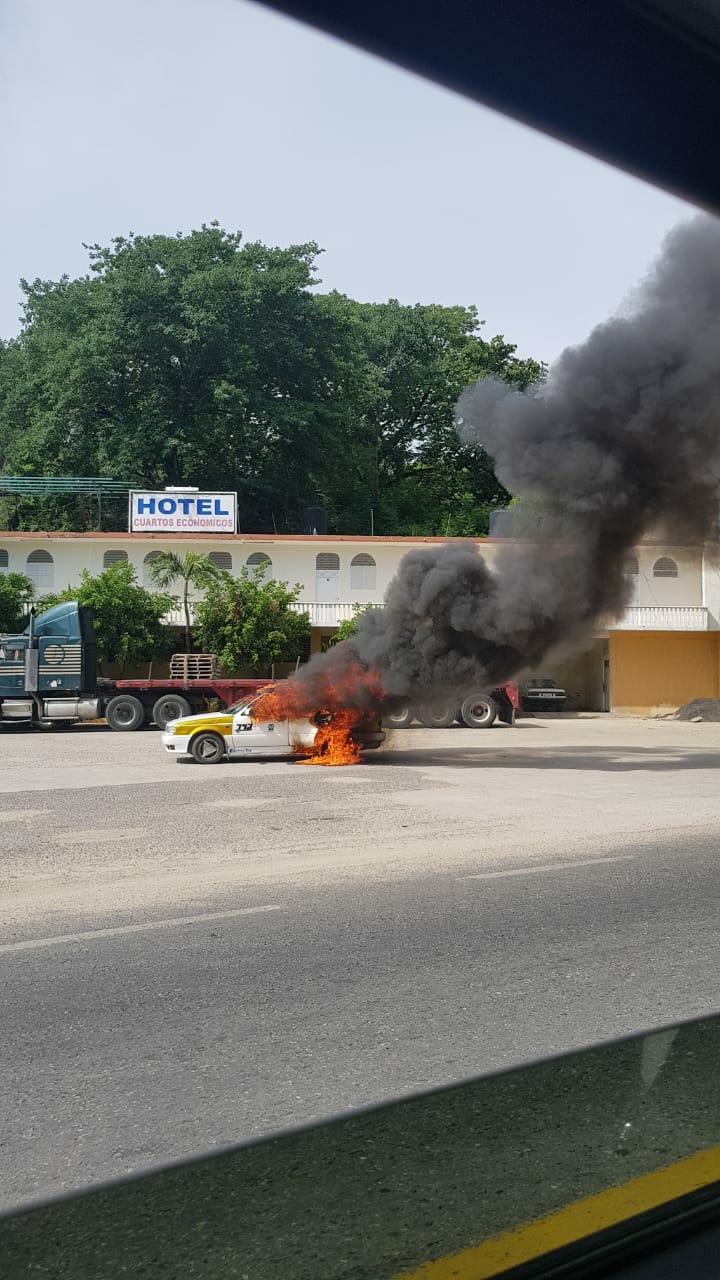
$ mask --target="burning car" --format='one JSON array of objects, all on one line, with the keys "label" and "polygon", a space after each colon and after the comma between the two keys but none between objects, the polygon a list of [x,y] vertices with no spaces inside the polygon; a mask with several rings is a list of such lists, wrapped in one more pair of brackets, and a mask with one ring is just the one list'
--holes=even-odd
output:
[{"label": "burning car", "polygon": [[267,695],[250,700],[220,712],[193,715],[170,721],[161,737],[167,752],[179,758],[191,758],[199,764],[216,764],[228,759],[243,757],[304,757],[307,763],[332,764],[351,764],[357,761],[363,751],[379,747],[386,737],[378,718],[368,713],[347,710],[319,711],[306,717],[267,719],[263,713],[267,710]]}]

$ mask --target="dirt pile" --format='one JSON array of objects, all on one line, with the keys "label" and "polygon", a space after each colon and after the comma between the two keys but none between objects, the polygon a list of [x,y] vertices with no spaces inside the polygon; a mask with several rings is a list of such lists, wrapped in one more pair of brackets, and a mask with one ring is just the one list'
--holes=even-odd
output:
[{"label": "dirt pile", "polygon": [[696,698],[678,709],[673,718],[682,721],[699,721],[720,722],[720,699],[706,698]]}]

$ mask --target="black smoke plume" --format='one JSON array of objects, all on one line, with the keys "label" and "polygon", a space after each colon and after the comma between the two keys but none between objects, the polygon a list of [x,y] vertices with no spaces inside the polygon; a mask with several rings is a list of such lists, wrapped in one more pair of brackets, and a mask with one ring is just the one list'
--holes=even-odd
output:
[{"label": "black smoke plume", "polygon": [[619,615],[628,599],[623,561],[646,530],[660,526],[667,540],[706,536],[716,517],[720,471],[720,223],[702,216],[674,230],[655,266],[622,313],[598,326],[583,345],[565,350],[542,386],[522,394],[495,380],[485,379],[462,393],[457,408],[457,425],[462,441],[484,448],[493,457],[498,477],[519,499],[501,532],[516,541],[502,546],[491,570],[470,543],[415,550],[405,556],[388,591],[385,608],[363,616],[357,636],[309,665],[300,676],[309,691],[325,687],[328,679],[341,687],[345,670],[353,663],[376,674],[388,694],[411,698],[492,685],[535,666],[555,647],[580,644],[598,617]]}]

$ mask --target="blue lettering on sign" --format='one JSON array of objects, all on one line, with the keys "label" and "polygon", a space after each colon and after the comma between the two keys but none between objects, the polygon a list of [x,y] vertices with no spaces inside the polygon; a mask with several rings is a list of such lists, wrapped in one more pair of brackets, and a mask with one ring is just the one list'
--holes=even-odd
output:
[{"label": "blue lettering on sign", "polygon": [[[184,495],[172,496],[166,493],[162,495],[135,495],[135,516],[140,517],[154,517],[160,515],[165,517],[180,516],[201,519],[205,517],[231,519],[233,515],[232,509],[227,505],[225,497],[209,496],[204,497]],[[168,524],[167,520],[163,523]]]}]

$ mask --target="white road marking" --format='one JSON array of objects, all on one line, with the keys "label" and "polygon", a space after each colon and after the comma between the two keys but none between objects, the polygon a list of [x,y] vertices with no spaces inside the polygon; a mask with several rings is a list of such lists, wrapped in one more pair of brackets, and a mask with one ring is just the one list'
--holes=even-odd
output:
[{"label": "white road marking", "polygon": [[557,872],[569,870],[579,867],[629,861],[634,859],[634,855],[619,855],[607,857],[577,860],[572,862],[545,864],[485,872],[459,877],[460,880],[481,880],[553,872]]},{"label": "white road marking", "polygon": [[264,798],[262,797],[253,798],[247,797],[240,797],[238,798],[233,798],[212,800],[204,802],[197,807],[215,810],[252,808],[265,804],[274,802],[277,798],[273,797]]},{"label": "white road marking", "polygon": [[159,929],[231,919],[238,917],[287,910],[283,906],[270,904],[220,912],[207,913],[181,917],[161,919],[140,923],[35,939],[30,939],[12,943],[0,944],[0,953],[7,953],[25,951],[126,935]]}]

